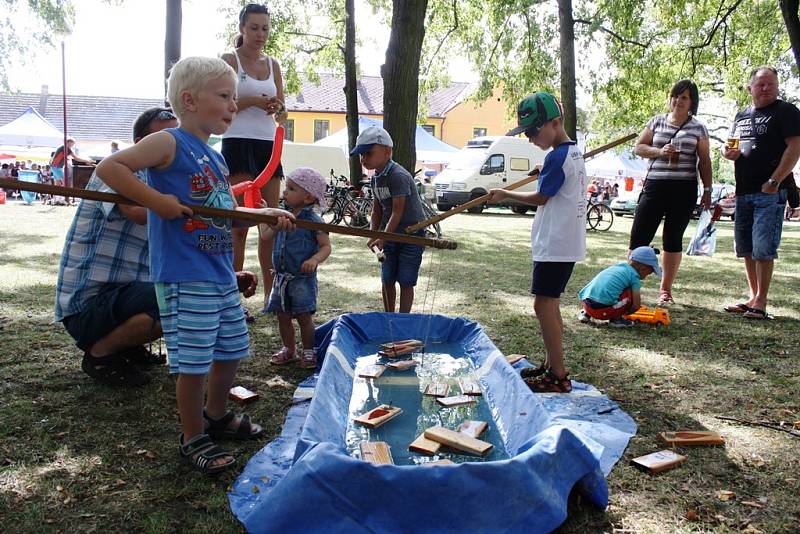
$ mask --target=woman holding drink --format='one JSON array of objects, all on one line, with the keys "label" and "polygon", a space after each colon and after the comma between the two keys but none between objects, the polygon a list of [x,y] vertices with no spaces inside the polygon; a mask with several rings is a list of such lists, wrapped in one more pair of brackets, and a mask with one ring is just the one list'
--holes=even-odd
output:
[{"label": "woman holding drink", "polygon": [[669,113],[653,117],[647,124],[637,140],[635,153],[641,157],[650,159],[647,176],[639,200],[630,237],[629,249],[650,245],[662,220],[664,224],[662,235],[663,267],[659,299],[659,305],[673,303],[672,287],[681,262],[683,246],[683,236],[692,214],[696,202],[698,190],[698,169],[703,187],[701,203],[704,209],[710,208],[712,177],[708,132],[706,126],[695,117],[699,104],[698,87],[690,80],[680,80],[672,87],[669,97]]}]

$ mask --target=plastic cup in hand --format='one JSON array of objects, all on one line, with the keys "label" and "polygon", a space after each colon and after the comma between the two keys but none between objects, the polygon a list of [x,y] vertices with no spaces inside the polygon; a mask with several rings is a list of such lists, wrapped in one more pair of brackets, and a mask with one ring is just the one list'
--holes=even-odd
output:
[{"label": "plastic cup in hand", "polygon": [[674,140],[672,144],[674,151],[670,156],[670,166],[677,167],[680,155],[682,144],[680,140]]},{"label": "plastic cup in hand", "polygon": [[730,149],[731,150],[737,150],[739,149],[740,139],[738,136],[729,136],[726,143],[726,148]]}]

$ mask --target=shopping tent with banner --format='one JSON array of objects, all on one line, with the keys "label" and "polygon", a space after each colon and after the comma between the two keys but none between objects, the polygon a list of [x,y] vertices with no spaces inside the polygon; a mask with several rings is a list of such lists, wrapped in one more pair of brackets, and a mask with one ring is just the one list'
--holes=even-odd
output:
[{"label": "shopping tent with banner", "polygon": [[643,159],[624,152],[620,154],[616,154],[611,151],[607,151],[585,162],[586,171],[588,177],[620,178],[625,177],[644,178],[647,172],[647,162]]},{"label": "shopping tent with banner", "polygon": [[[52,125],[33,108],[29,106],[21,115],[12,121],[0,127],[0,145],[5,146],[30,147],[60,147],[63,143],[63,133]],[[4,147],[3,151],[7,151]]]},{"label": "shopping tent with banner", "polygon": [[[450,159],[460,150],[435,137],[418,125],[416,129],[415,142],[416,146],[417,160],[421,162],[432,163],[449,163]],[[349,144],[347,128],[344,128],[314,143],[316,145],[340,147],[347,154]],[[359,117],[359,132],[370,126],[377,126],[382,127],[382,121],[363,117]]]}]

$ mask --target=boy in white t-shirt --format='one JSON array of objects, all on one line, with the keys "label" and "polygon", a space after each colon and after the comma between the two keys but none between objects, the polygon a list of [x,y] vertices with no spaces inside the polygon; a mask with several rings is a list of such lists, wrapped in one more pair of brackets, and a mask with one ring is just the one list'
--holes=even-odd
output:
[{"label": "boy in white t-shirt", "polygon": [[567,393],[573,389],[564,362],[563,337],[563,325],[560,309],[560,298],[572,273],[575,263],[585,258],[586,205],[585,201],[586,177],[583,157],[575,142],[570,139],[563,127],[561,106],[552,94],[545,92],[538,92],[523,99],[518,106],[518,126],[506,134],[513,135],[524,133],[531,143],[544,150],[553,147],[547,155],[539,176],[537,192],[522,192],[493,189],[487,203],[493,204],[507,198],[538,206],[531,232],[533,270],[531,291],[534,296],[534,309],[540,324],[546,352],[545,361],[538,367],[523,371],[523,377],[533,392],[548,392]]}]

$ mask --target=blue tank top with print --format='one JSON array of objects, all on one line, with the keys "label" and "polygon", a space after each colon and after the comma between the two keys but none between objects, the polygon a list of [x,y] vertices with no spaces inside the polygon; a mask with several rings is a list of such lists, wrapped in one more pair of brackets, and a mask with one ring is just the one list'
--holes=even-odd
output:
[{"label": "blue tank top with print", "polygon": [[[155,282],[170,282],[203,281],[227,284],[236,282],[233,266],[232,220],[228,218],[201,217],[190,219],[185,217],[167,221],[148,209],[148,231],[151,280]],[[164,129],[176,138],[175,156],[171,165],[165,169],[148,169],[148,185],[162,193],[174,195],[182,203],[188,205],[199,205],[234,210],[234,203],[228,180],[229,171],[222,156],[194,135],[180,128]]]}]

